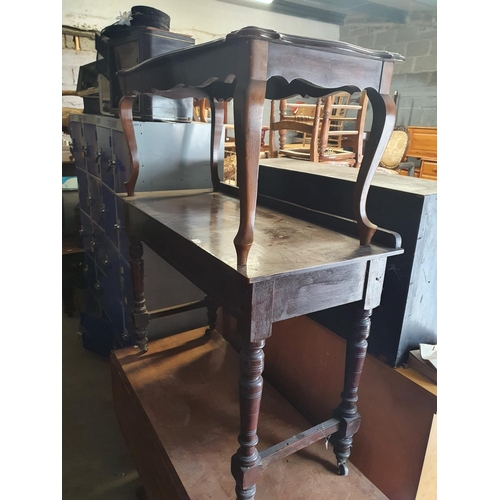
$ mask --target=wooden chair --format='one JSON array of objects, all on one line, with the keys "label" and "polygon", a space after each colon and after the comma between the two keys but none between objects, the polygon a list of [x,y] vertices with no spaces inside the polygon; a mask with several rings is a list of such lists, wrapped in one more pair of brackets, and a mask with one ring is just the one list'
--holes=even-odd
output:
[{"label": "wooden chair", "polygon": [[[327,138],[328,144],[336,148],[342,148],[342,136],[334,133],[344,131],[345,122],[352,122],[356,120],[356,117],[348,116],[348,106],[351,100],[351,95],[346,92],[339,92],[339,93],[332,95],[326,97],[322,120],[322,125],[320,135],[324,134],[327,128],[329,134]],[[329,118],[329,128],[325,125],[328,123]]]},{"label": "wooden chair", "polygon": [[201,99],[193,99],[193,120],[198,122],[207,123],[210,121],[210,105],[209,101],[205,98]]},{"label": "wooden chair", "polygon": [[[359,167],[363,157],[365,131],[364,131],[368,102],[366,91],[362,91],[359,98],[358,104],[353,104],[349,94],[343,93],[335,94],[326,98],[319,143],[320,155],[320,161],[329,161],[335,151],[345,151],[347,147],[354,153],[355,163],[351,166]],[[345,125],[350,123],[354,125],[352,129],[346,129]],[[331,115],[327,115],[330,111]]]},{"label": "wooden chair", "polygon": [[[315,104],[287,104],[285,99],[280,101],[280,119],[276,122],[275,115],[275,102],[271,101],[271,110],[269,140],[270,157],[276,158],[279,154],[315,162],[324,161],[341,161],[346,162],[353,166],[359,166],[361,160],[363,147],[363,134],[366,115],[367,100],[366,93],[362,92],[359,105],[349,104],[351,95],[346,92],[339,92],[318,100]],[[295,131],[303,134],[303,145],[298,148],[296,144],[286,145],[286,131]],[[354,122],[354,130],[345,130],[344,125],[348,122]],[[275,131],[279,131],[279,151],[275,139]],[[357,110],[356,117],[348,116],[348,110]],[[352,146],[353,152],[342,148],[342,144]],[[305,136],[310,136],[309,147],[305,146]],[[286,113],[289,107],[295,107],[292,113]],[[352,137],[356,140],[348,140]]]}]

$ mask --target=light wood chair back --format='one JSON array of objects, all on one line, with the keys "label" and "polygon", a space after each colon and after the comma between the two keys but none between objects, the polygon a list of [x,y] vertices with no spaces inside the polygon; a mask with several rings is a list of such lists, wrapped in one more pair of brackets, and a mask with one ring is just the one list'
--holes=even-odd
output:
[{"label": "light wood chair back", "polygon": [[210,121],[210,105],[209,101],[205,98],[201,99],[193,99],[193,120],[198,122],[207,123]]},{"label": "light wood chair back", "polygon": [[[279,154],[315,162],[324,161],[342,161],[358,167],[362,159],[364,125],[366,117],[366,109],[367,103],[366,92],[362,92],[359,104],[350,104],[350,94],[346,92],[339,92],[318,100],[315,104],[308,104],[288,103],[284,100],[279,101],[279,120],[276,121],[275,101],[271,101],[271,109],[269,139],[270,156],[276,158]],[[303,137],[302,148],[295,144],[286,144],[286,137],[287,131],[295,131],[311,138],[308,146]],[[349,122],[354,122],[354,130],[345,130],[344,125]],[[342,144],[348,143],[354,151],[348,151],[342,148]],[[275,131],[279,131],[279,149],[275,137]],[[356,111],[355,116],[350,116],[352,110]],[[360,140],[349,140],[355,137]]]},{"label": "light wood chair back", "polygon": [[[330,161],[332,157],[334,162],[337,155],[348,148],[353,151],[355,161],[352,166],[359,168],[363,157],[364,143],[364,132],[368,102],[369,102],[366,91],[362,91],[359,98],[358,104],[353,104],[350,99],[346,103],[346,97],[343,95],[336,96],[336,94],[327,97],[326,100],[331,99],[331,104],[325,101],[325,110],[323,116],[319,142],[319,161]],[[354,125],[352,129],[346,129],[345,125],[352,122]]]}]

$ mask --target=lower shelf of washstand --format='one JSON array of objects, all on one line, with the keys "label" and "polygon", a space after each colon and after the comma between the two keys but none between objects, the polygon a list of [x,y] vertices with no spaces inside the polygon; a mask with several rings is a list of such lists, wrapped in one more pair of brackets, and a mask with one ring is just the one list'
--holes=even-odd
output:
[{"label": "lower shelf of washstand", "polygon": [[[194,500],[235,500],[234,481],[230,471],[230,459],[238,447],[239,419],[238,387],[239,369],[238,353],[215,331],[209,338],[203,336],[204,329],[198,329],[151,342],[147,353],[141,355],[135,347],[116,350],[111,357],[114,402],[117,419],[149,500],[189,499]],[[388,499],[353,464],[349,464],[349,476],[337,476],[336,462],[331,445],[326,448],[324,439],[306,448],[272,464],[264,471],[257,484],[256,500],[303,500],[307,499],[330,500],[369,500]],[[263,450],[312,427],[270,384],[265,383],[258,429],[259,442],[258,449]]]}]

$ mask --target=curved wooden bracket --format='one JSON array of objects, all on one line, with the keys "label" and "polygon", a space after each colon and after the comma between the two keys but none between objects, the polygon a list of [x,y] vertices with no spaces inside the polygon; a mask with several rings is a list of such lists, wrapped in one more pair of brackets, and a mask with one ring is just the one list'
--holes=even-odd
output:
[{"label": "curved wooden bracket", "polygon": [[133,123],[133,104],[136,97],[135,95],[126,95],[121,98],[118,108],[119,115],[130,156],[131,164],[131,175],[129,179],[124,182],[125,188],[128,196],[133,196],[139,173],[139,162],[137,145]]},{"label": "curved wooden bracket", "polygon": [[374,174],[386,147],[395,124],[395,113],[396,109],[395,104],[391,96],[379,94],[374,88],[367,88],[366,92],[372,106],[373,114],[372,126],[369,139],[366,145],[362,162],[358,174],[354,190],[354,215],[357,222],[361,245],[366,246],[370,245],[373,235],[378,228],[368,218],[366,212],[366,203],[369,189]]},{"label": "curved wooden bracket", "polygon": [[210,155],[211,175],[211,179],[214,191],[219,191],[220,179],[218,174],[219,158],[219,149],[221,141],[223,124],[224,122],[224,104],[212,98],[210,99],[211,111],[211,150]]}]

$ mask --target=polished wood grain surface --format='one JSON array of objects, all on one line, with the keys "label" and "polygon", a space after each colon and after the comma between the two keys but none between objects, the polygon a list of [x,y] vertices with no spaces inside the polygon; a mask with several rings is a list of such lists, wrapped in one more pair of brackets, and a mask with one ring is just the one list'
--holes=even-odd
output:
[{"label": "polished wood grain surface", "polygon": [[[237,157],[240,206],[240,220],[234,241],[239,266],[247,265],[249,252],[254,240],[254,229],[257,194],[258,164],[260,155],[262,120],[265,99],[280,100],[297,94],[320,97],[339,91],[353,93],[365,89],[373,110],[372,130],[366,148],[354,194],[355,216],[358,226],[361,245],[369,245],[377,226],[369,220],[365,205],[371,179],[378,165],[394,125],[395,115],[395,103],[389,95],[394,63],[405,59],[398,54],[382,51],[375,51],[340,42],[316,39],[284,34],[271,30],[250,26],[231,33],[218,40],[152,58],[132,68],[117,73],[124,96],[119,104],[120,114],[124,120],[132,121],[128,110],[132,96],[143,93],[173,98],[192,97],[198,99],[210,99],[213,111],[216,101],[233,99],[235,144]],[[133,195],[139,167],[133,160],[136,141],[134,137],[126,137],[130,147],[132,166],[131,178],[127,182],[127,194]],[[214,191],[218,190],[218,179],[214,174],[214,155],[212,151],[212,175]],[[220,136],[215,122],[220,120],[215,115],[212,130],[212,140]],[[134,128],[124,123],[124,130]],[[212,141],[212,149],[218,146]]]},{"label": "polished wood grain surface", "polygon": [[145,214],[150,218],[169,228],[189,242],[247,278],[252,282],[267,278],[314,268],[343,266],[350,262],[366,261],[382,255],[388,256],[402,253],[402,249],[389,249],[373,244],[368,247],[360,246],[357,238],[329,230],[314,224],[300,220],[269,208],[258,206],[256,213],[257,222],[255,229],[257,237],[249,255],[247,266],[243,268],[238,267],[232,244],[232,239],[239,224],[239,203],[237,199],[221,193],[214,193],[209,190],[190,190],[188,191],[169,191],[136,193],[133,197],[121,196],[124,202]]},{"label": "polished wood grain surface", "polygon": [[[202,328],[172,337],[151,342],[149,351],[138,358],[133,348],[120,349],[112,354],[112,367],[114,398],[118,421],[139,472],[149,500],[182,499],[216,500],[235,499],[234,482],[230,469],[229,458],[234,452],[236,439],[239,431],[239,414],[237,378],[239,361],[237,353],[215,332],[207,339]],[[270,465],[259,478],[257,498],[299,500],[307,498],[337,500],[382,500],[387,498],[362,475],[354,464],[349,463],[350,476],[337,476],[332,446],[326,447],[322,439],[308,447]],[[259,429],[259,450],[269,447],[309,427],[310,423],[303,417],[268,383],[264,382]]]},{"label": "polished wood grain surface", "polygon": [[[220,39],[152,58],[130,69],[119,71],[118,75],[124,94],[150,92],[152,88],[157,93],[179,98],[191,96],[189,91],[181,87],[172,89],[181,80],[195,88],[200,97],[211,97],[226,99],[232,96],[236,75],[242,66],[234,55],[234,50],[239,50],[241,56],[253,42],[262,42],[269,47],[269,64],[261,65],[265,70],[265,78],[270,79],[266,89],[266,98],[277,100],[297,94],[307,94],[312,97],[321,97],[350,85],[360,89],[371,86],[383,93],[388,93],[387,82],[380,77],[384,64],[390,67],[396,62],[404,61],[404,57],[396,53],[371,50],[344,42],[331,40],[321,40],[284,34],[256,27],[247,27],[231,33]],[[308,70],[314,82],[302,76]]]}]

